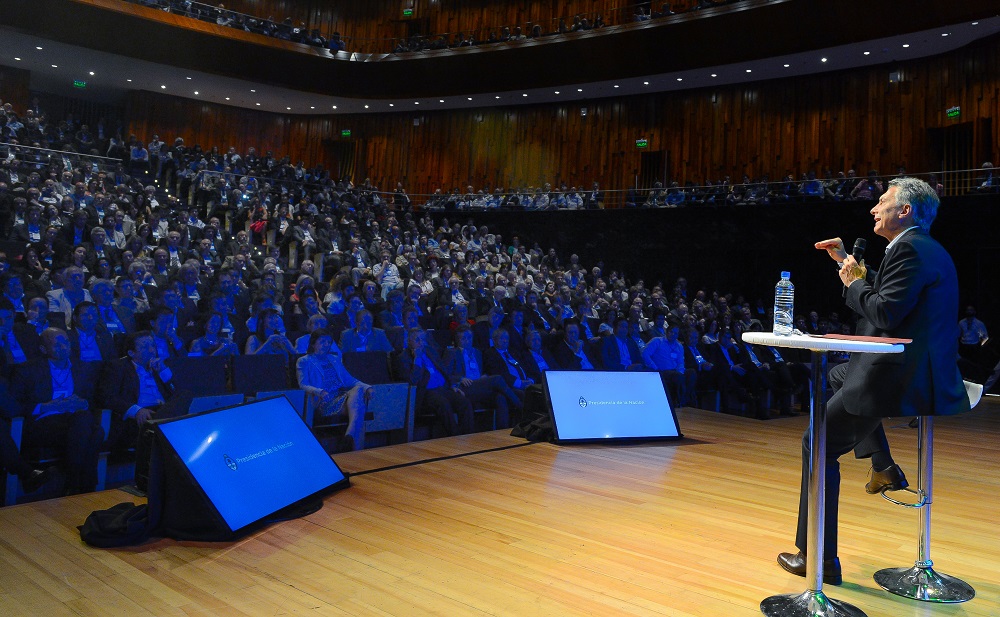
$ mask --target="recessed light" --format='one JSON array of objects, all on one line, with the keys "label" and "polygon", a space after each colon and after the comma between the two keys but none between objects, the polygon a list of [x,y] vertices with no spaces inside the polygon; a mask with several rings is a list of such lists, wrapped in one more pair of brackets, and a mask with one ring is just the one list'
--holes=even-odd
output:
[{"label": "recessed light", "polygon": [[160,89],[164,89],[167,87],[164,85],[159,86],[162,88]]},{"label": "recessed light", "polygon": [[334,105],[333,104],[332,109],[336,110],[338,108],[336,107],[338,106]]},{"label": "recessed light", "polygon": [[619,85],[615,84],[613,87],[616,89],[620,87]]},{"label": "recessed light", "polygon": [[649,84],[649,82],[648,81],[644,81],[643,84],[644,85],[648,86]]},{"label": "recessed light", "polygon": [[58,66],[54,64],[52,64],[51,67],[54,68],[58,68]]},{"label": "recessed light", "polygon": [[862,53],[867,56],[868,54],[869,56],[871,52],[870,51],[866,51]]},{"label": "recessed light", "polygon": [[126,81],[130,83],[134,80],[131,79],[129,77]]},{"label": "recessed light", "polygon": [[199,95],[199,92],[198,91],[194,91],[194,95]]},{"label": "recessed light", "polygon": [[21,58],[19,57],[14,57],[15,61],[21,61]]},{"label": "recessed light", "polygon": [[560,91],[554,91],[555,94],[558,95],[560,94]]},{"label": "recessed light", "polygon": [[949,36],[949,33],[942,33],[941,35],[942,37],[946,37]]},{"label": "recessed light", "polygon": [[678,83],[679,82],[683,81],[683,78],[677,78]]},{"label": "recessed light", "polygon": [[911,46],[908,44],[903,44],[902,47],[904,48],[908,48]]},{"label": "recessed light", "polygon": [[290,107],[285,107],[287,108],[285,109],[290,111],[292,108]]},{"label": "recessed light", "polygon": [[414,102],[415,105],[419,105],[420,103],[417,101]]},{"label": "recessed light", "polygon": [[578,92],[583,92],[583,89],[582,88],[578,88],[577,91]]},{"label": "recessed light", "polygon": [[366,109],[369,109],[369,105],[365,104],[367,105],[364,105],[365,110]]},{"label": "recessed light", "polygon": [[[978,21],[974,21],[976,22],[971,22],[971,25],[975,26],[980,24],[979,23]],[[40,47],[39,49],[41,49]]]},{"label": "recessed light", "polygon": [[783,65],[785,68],[789,68],[790,66],[790,64],[787,64],[787,63]]},{"label": "recessed light", "polygon": [[828,60],[828,58],[824,57],[822,59],[821,57],[821,62],[826,63]]},{"label": "recessed light", "polygon": [[260,106],[262,105],[258,102],[259,103],[255,103],[256,106]]},{"label": "recessed light", "polygon": [[187,81],[188,80],[192,80],[192,77],[188,76],[186,76]]},{"label": "recessed light", "polygon": [[310,106],[310,109],[315,109],[315,106]]},{"label": "recessed light", "polygon": [[256,93],[256,90],[255,89],[251,89],[250,92],[252,93]]},{"label": "recessed light", "polygon": [[[43,48],[44,47],[38,46],[36,46],[36,50],[42,50]],[[976,25],[974,24],[978,22],[976,22],[972,25]]]},{"label": "recessed light", "polygon": [[522,96],[522,97],[526,97],[528,96],[527,93],[523,93]]},{"label": "recessed light", "polygon": [[95,74],[95,72],[90,70],[89,75],[94,76]]},{"label": "recessed light", "polygon": [[394,104],[390,103],[389,106],[390,107],[394,107]]},{"label": "recessed light", "polygon": [[231,101],[230,97],[225,97],[225,100],[229,101],[230,99]]},{"label": "recessed light", "polygon": [[499,100],[501,98],[498,94],[496,97],[495,95],[495,99]]},{"label": "recessed light", "polygon": [[746,69],[746,73],[751,73],[752,71],[752,69]]},{"label": "recessed light", "polygon": [[714,78],[717,77],[717,74],[715,73],[711,74],[710,76]]},{"label": "recessed light", "polygon": [[472,101],[473,100],[472,97],[467,97],[468,102],[469,101]]},{"label": "recessed light", "polygon": [[439,103],[443,103],[445,102],[442,98],[441,100],[440,98]]}]

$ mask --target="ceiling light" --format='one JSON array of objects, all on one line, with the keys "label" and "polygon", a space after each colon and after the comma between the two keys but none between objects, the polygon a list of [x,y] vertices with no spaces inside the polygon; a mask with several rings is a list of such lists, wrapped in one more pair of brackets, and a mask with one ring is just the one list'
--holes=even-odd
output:
[{"label": "ceiling light", "polygon": [[192,77],[188,76],[185,78],[188,80],[192,80]]},{"label": "ceiling light", "polygon": [[495,95],[495,99],[499,100],[501,98],[498,94],[496,97]]},{"label": "ceiling light", "polygon": [[199,92],[198,91],[194,91],[194,95],[199,95]]},{"label": "ceiling light", "polygon": [[394,107],[394,104],[390,103],[389,106],[390,107]]},{"label": "ceiling light", "polygon": [[260,106],[262,105],[258,102],[259,103],[255,103],[256,106]]},{"label": "ceiling light", "polygon": [[334,105],[333,104],[332,109],[336,110],[338,108],[336,107],[338,106]]},{"label": "ceiling light", "polygon": [[255,89],[251,89],[250,92],[252,93],[256,93],[256,90]]},{"label": "ceiling light", "polygon": [[522,96],[522,97],[526,97],[528,96],[527,93],[523,93]]},{"label": "ceiling light", "polygon": [[578,92],[583,92],[583,89],[582,88],[578,88],[577,91]]},{"label": "ceiling light", "polygon": [[[44,47],[38,46],[36,46],[36,50],[42,50],[43,48]],[[975,24],[976,23],[972,24],[975,25]]]},{"label": "ceiling light", "polygon": [[613,87],[616,89],[620,87],[619,85],[615,84]]},{"label": "ceiling light", "polygon": [[711,74],[710,76],[714,78],[717,77],[717,74],[715,73]]},{"label": "ceiling light", "polygon": [[290,111],[292,108],[290,107],[285,107],[287,108],[285,109]]},{"label": "ceiling light", "polygon": [[95,72],[90,70],[89,75],[94,76],[95,74]]},{"label": "ceiling light", "polygon": [[439,103],[443,103],[445,102],[442,98],[441,100],[440,98]]},{"label": "ceiling light", "polygon": [[644,85],[648,86],[649,84],[649,82],[648,81],[644,81],[643,84]]},{"label": "ceiling light", "polygon": [[908,48],[911,46],[908,44],[903,44],[902,47],[904,48]]},{"label": "ceiling light", "polygon": [[420,103],[417,101],[414,102],[415,105],[419,105]]},{"label": "ceiling light", "polygon": [[559,95],[560,93],[560,91],[554,91],[554,94]]},{"label": "ceiling light", "polygon": [[865,56],[870,55],[871,52],[870,51],[866,51],[862,53],[864,53]]},{"label": "ceiling light", "polygon": [[129,78],[126,81],[131,83],[133,80]]},{"label": "ceiling light", "polygon": [[472,97],[467,97],[468,102],[469,101],[472,101],[473,100]]},{"label": "ceiling light", "polygon": [[51,67],[54,68],[58,68],[58,66],[54,64],[52,64]]},{"label": "ceiling light", "polygon": [[21,58],[19,57],[14,57],[15,61],[21,61]]},{"label": "ceiling light", "polygon": [[310,106],[310,109],[315,109],[315,106]]},{"label": "ceiling light", "polygon": [[678,83],[679,82],[683,81],[683,78],[677,78]]},{"label": "ceiling light", "polygon": [[790,66],[790,64],[787,64],[787,63],[783,65],[785,68],[789,68]]},{"label": "ceiling light", "polygon": [[949,33],[942,33],[941,35],[942,37],[946,37],[949,36]]},{"label": "ceiling light", "polygon": [[746,73],[751,73],[752,71],[752,69],[746,69]]},{"label": "ceiling light", "polygon": [[[978,21],[974,21],[976,22],[971,22],[971,25],[975,26],[980,24],[979,23]],[[37,48],[40,49],[42,48]]]},{"label": "ceiling light", "polygon": [[225,97],[225,100],[229,101],[230,99],[231,101],[230,97]]},{"label": "ceiling light", "polygon": [[366,104],[364,107],[365,109],[369,109],[369,105]]},{"label": "ceiling light", "polygon": [[159,86],[162,88],[160,89],[164,89],[167,87],[164,85]]},{"label": "ceiling light", "polygon": [[824,57],[822,59],[821,57],[821,62],[826,63],[828,60],[828,58]]}]

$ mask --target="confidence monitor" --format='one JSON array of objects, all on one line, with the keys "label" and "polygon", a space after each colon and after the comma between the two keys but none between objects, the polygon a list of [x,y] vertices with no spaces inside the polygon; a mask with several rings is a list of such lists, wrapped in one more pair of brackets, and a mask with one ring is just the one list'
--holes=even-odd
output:
[{"label": "confidence monitor", "polygon": [[318,509],[320,495],[349,485],[349,480],[325,451],[285,397],[280,396],[222,409],[156,422],[149,488],[151,517],[158,516],[156,534],[183,539],[231,539],[250,529],[255,523],[294,516],[300,506]]},{"label": "confidence monitor", "polygon": [[555,435],[557,443],[630,441],[669,440],[682,438],[675,414],[670,405],[660,375],[656,372],[549,371],[545,371],[544,375]]}]

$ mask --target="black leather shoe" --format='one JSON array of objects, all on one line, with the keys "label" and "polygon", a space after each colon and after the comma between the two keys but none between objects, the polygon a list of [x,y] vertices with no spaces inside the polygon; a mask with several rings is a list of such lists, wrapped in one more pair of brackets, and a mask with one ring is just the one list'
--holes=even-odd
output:
[{"label": "black leather shoe", "polygon": [[338,444],[338,446],[335,453],[345,453],[354,451],[355,447],[353,436],[348,434],[343,437]]},{"label": "black leather shoe", "polygon": [[51,467],[46,469],[35,469],[30,472],[21,478],[21,484],[26,494],[35,492],[43,486],[52,476],[55,470]]},{"label": "black leather shoe", "polygon": [[865,488],[867,493],[872,494],[878,494],[884,491],[897,491],[905,489],[908,485],[906,478],[899,466],[895,464],[882,471],[876,471],[872,467],[871,474],[871,480],[867,483]]},{"label": "black leather shoe", "polygon": [[[797,554],[787,553],[780,553],[777,558],[777,562],[782,568],[788,572],[798,576],[806,577],[806,557],[800,550]],[[842,585],[842,580],[841,567],[839,558],[835,557],[830,559],[824,559],[823,566],[823,583],[833,585]]]}]

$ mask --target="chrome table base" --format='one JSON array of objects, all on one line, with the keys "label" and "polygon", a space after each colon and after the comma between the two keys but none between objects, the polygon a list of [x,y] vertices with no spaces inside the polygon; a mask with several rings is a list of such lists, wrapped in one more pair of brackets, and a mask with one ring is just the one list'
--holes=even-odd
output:
[{"label": "chrome table base", "polygon": [[829,598],[821,591],[808,590],[800,594],[772,596],[761,602],[760,608],[763,614],[769,617],[866,617],[865,612],[850,604]]}]

